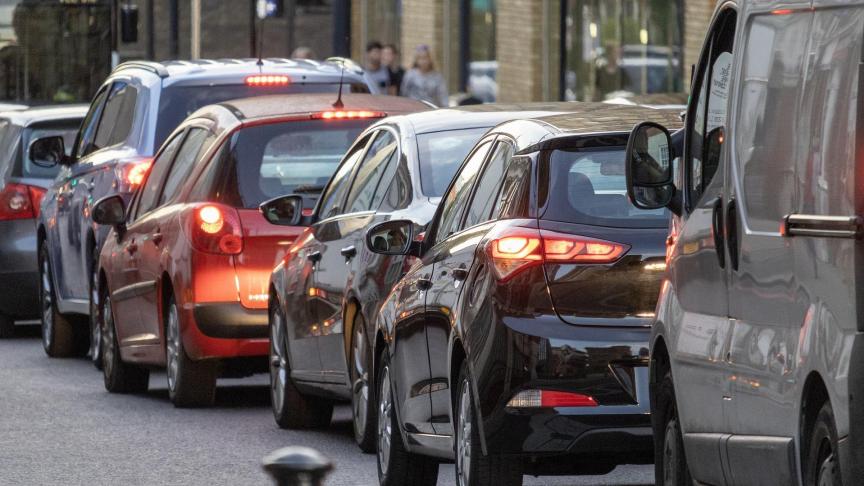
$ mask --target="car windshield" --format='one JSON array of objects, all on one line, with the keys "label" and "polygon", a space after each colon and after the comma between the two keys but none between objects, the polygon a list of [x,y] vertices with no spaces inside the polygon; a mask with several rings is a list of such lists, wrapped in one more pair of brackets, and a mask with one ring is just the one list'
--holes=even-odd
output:
[{"label": "car windshield", "polygon": [[244,208],[255,208],[263,202],[275,197],[295,193],[320,193],[337,167],[341,159],[359,134],[376,119],[336,121],[329,120],[295,121],[254,126],[243,129],[236,135],[232,150],[226,153],[228,165],[228,177],[226,193],[236,192],[234,204]]},{"label": "car windshield", "polygon": [[482,127],[459,130],[452,130],[421,134],[417,136],[420,173],[423,193],[428,197],[441,197],[444,193],[462,162],[482,135],[490,128]]},{"label": "car windshield", "polygon": [[548,162],[548,170],[543,171],[547,174],[548,199],[541,219],[581,224],[621,227],[637,227],[662,228],[668,225],[669,215],[665,209],[652,210],[648,211],[639,209],[632,205],[627,196],[625,174],[625,151],[623,147],[572,151],[560,150],[553,151]]},{"label": "car windshield", "polygon": [[[296,83],[285,86],[273,87],[254,87],[245,85],[218,85],[172,86],[163,90],[161,94],[154,147],[159,147],[175,128],[188,116],[203,106],[224,102],[229,100],[267,95],[275,95],[305,93],[336,93],[339,87],[339,83]],[[359,83],[352,83],[345,86],[346,91],[350,88],[351,93],[369,93],[368,87]]]}]

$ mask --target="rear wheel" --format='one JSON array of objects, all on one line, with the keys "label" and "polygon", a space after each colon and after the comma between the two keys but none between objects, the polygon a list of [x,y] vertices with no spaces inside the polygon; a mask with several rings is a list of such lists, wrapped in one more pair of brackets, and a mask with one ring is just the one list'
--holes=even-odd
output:
[{"label": "rear wheel", "polygon": [[99,282],[98,261],[99,255],[95,252],[95,247],[91,253],[90,299],[89,314],[89,348],[88,355],[96,368],[101,370],[102,366],[102,360],[101,356],[102,352],[101,339],[102,330],[100,324],[102,320],[99,314],[101,311]]},{"label": "rear wheel", "polygon": [[654,429],[655,465],[655,481],[658,486],[691,486],[693,483],[686,460],[682,432],[678,415],[673,382],[671,372],[667,371],[661,382],[657,386],[653,419],[656,421]]},{"label": "rear wheel", "polygon": [[43,240],[40,245],[39,253],[40,283],[41,323],[43,348],[49,357],[70,357],[76,352],[76,343],[73,325],[69,318],[58,311],[56,303],[56,295],[53,283],[53,275],[48,256],[48,250],[47,241]]},{"label": "rear wheel", "polygon": [[508,458],[502,455],[484,455],[481,448],[479,429],[474,408],[469,375],[467,363],[463,363],[460,373],[459,386],[459,393],[455,409],[455,431],[456,481],[459,486],[479,486],[484,485],[507,486],[521,486],[523,481],[521,463],[518,459]]},{"label": "rear wheel", "polygon": [[102,356],[103,364],[102,368],[106,390],[112,393],[143,393],[147,391],[149,384],[149,370],[125,363],[121,359],[120,352],[110,297],[103,293],[101,315],[103,320],[101,324],[105,332],[101,334],[103,352]]},{"label": "rear wheel", "polygon": [[375,452],[376,432],[375,394],[370,385],[370,372],[372,360],[372,351],[365,333],[365,320],[359,312],[354,322],[349,369],[352,387],[352,408],[353,424],[355,441],[363,452],[370,453]]},{"label": "rear wheel", "polygon": [[385,351],[382,355],[381,364],[376,382],[378,387],[377,414],[377,459],[379,482],[381,486],[399,486],[403,485],[430,486],[437,484],[439,463],[434,459],[409,452],[405,447],[401,434],[395,411],[395,405],[390,378],[390,364]]},{"label": "rear wheel", "polygon": [[319,428],[328,427],[332,419],[333,407],[332,401],[321,398],[303,395],[295,385],[290,375],[290,366],[284,317],[278,303],[275,298],[271,298],[271,304],[269,324],[271,338],[270,351],[271,402],[275,421],[281,429]]},{"label": "rear wheel", "polygon": [[14,337],[15,333],[15,329],[14,320],[9,316],[0,313],[0,339],[6,339]]},{"label": "rear wheel", "polygon": [[180,330],[179,311],[173,296],[169,300],[166,315],[166,352],[167,362],[166,371],[170,400],[177,407],[194,407],[209,406],[214,403],[217,377],[217,362],[208,360],[194,361],[189,358],[184,349]]},{"label": "rear wheel", "polygon": [[838,459],[837,436],[833,413],[830,403],[826,402],[822,407],[817,415],[809,440],[805,458],[804,482],[805,486],[838,486],[842,484]]}]

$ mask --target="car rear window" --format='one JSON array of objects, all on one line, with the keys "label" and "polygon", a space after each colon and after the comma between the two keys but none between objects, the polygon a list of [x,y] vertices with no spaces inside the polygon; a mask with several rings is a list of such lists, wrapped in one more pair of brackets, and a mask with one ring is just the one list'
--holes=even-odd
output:
[{"label": "car rear window", "polygon": [[669,215],[665,209],[653,210],[641,210],[632,205],[627,196],[625,174],[625,149],[620,147],[575,151],[555,150],[545,162],[541,175],[545,186],[540,189],[541,196],[546,193],[546,203],[541,218],[547,220],[605,226],[662,228],[668,225]]},{"label": "car rear window", "polygon": [[421,186],[424,194],[428,197],[442,197],[462,162],[482,135],[488,131],[489,127],[483,127],[460,130],[451,130],[421,134],[417,136]]},{"label": "car rear window", "polygon": [[295,121],[247,127],[236,134],[232,149],[226,153],[226,186],[219,192],[226,198],[225,202],[234,206],[251,209],[274,197],[295,193],[320,193],[336,169],[340,161],[357,137],[374,119],[336,121],[329,120]]},{"label": "car rear window", "polygon": [[[231,100],[259,96],[304,93],[336,93],[339,87],[338,83],[298,83],[277,87],[253,87],[245,85],[216,85],[172,86],[163,90],[161,94],[154,147],[159,147],[170,134],[185,118],[202,107]],[[352,93],[369,93],[368,87],[359,83],[346,84],[346,92],[349,88]]]}]

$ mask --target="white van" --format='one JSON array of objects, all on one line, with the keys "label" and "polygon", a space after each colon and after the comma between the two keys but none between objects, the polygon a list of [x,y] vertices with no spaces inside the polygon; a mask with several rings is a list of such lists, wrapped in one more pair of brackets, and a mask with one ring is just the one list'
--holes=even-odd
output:
[{"label": "white van", "polygon": [[652,332],[651,385],[657,484],[764,485],[864,485],[864,244],[861,240],[864,206],[864,93],[859,97],[864,37],[864,2],[848,0],[727,0],[718,3],[693,79],[686,120],[683,153],[676,154],[666,128],[652,123],[636,125],[628,147],[628,186],[632,202],[647,210],[666,206],[676,215],[667,248],[667,279],[662,288]]}]

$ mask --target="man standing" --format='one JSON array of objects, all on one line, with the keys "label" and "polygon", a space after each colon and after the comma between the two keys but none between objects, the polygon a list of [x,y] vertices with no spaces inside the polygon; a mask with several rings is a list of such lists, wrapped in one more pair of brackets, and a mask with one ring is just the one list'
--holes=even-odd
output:
[{"label": "man standing", "polygon": [[400,95],[402,81],[405,74],[405,70],[399,63],[398,57],[399,53],[398,48],[393,44],[387,44],[382,47],[382,64],[389,70],[389,81],[390,85],[388,90],[388,94],[395,95]]},{"label": "man standing", "polygon": [[365,70],[368,77],[375,85],[378,89],[380,93],[386,94],[390,85],[390,73],[386,66],[382,65],[382,44],[377,41],[372,41],[367,44],[366,51],[366,61]]}]

